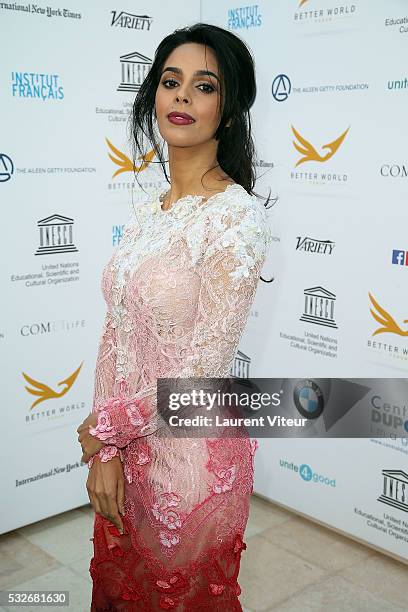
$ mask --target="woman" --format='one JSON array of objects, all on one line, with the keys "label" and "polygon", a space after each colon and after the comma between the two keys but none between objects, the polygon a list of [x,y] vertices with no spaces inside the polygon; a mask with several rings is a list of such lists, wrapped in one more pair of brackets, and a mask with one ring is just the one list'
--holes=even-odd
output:
[{"label": "woman", "polygon": [[102,288],[108,308],[96,364],[93,412],[78,429],[83,457],[90,467],[87,488],[95,513],[93,557],[89,568],[93,580],[92,611],[118,610],[240,610],[238,575],[253,483],[253,456],[257,445],[246,436],[184,439],[164,435],[156,405],[156,383],[158,377],[227,377],[252,304],[270,239],[264,206],[251,194],[254,183],[254,163],[249,111],[256,94],[253,60],[244,43],[232,33],[212,25],[198,24],[167,36],[158,47],[153,64],[135,100],[132,117],[135,156],[143,153],[142,136],[147,135],[164,167],[163,156],[155,140],[154,123],[167,144],[171,182],[168,192],[158,191],[137,207],[128,223],[121,242],[103,272]]}]

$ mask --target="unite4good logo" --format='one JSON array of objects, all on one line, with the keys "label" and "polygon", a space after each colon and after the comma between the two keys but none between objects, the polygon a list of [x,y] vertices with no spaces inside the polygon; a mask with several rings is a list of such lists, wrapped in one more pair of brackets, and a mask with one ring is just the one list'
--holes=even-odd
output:
[{"label": "unite4good logo", "polygon": [[306,464],[301,464],[300,466],[293,462],[282,459],[279,460],[279,465],[281,468],[289,470],[299,475],[303,481],[325,486],[336,487],[336,479],[327,476],[314,471],[310,465]]}]

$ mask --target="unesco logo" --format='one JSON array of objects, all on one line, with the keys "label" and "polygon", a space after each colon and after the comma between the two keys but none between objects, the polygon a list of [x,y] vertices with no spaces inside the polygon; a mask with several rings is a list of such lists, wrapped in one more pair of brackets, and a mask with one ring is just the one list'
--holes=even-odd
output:
[{"label": "unesco logo", "polygon": [[292,89],[291,82],[288,76],[284,74],[280,74],[273,79],[272,88],[272,94],[274,99],[279,102],[286,101],[290,94]]},{"label": "unesco logo", "polygon": [[10,157],[4,153],[0,153],[0,182],[6,182],[10,179],[14,172],[14,165]]}]

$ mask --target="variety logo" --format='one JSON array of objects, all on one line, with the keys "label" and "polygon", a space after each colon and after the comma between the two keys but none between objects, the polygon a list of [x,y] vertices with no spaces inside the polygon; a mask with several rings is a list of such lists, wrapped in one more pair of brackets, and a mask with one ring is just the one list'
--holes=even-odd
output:
[{"label": "variety logo", "polygon": [[318,253],[326,255],[331,255],[333,251],[335,244],[332,240],[320,240],[308,237],[304,237],[298,236],[297,241],[296,250],[304,251],[311,253]]},{"label": "variety logo", "polygon": [[116,91],[138,92],[152,65],[152,60],[138,52],[134,52],[120,56],[121,74],[121,81]]},{"label": "variety logo", "polygon": [[381,176],[385,177],[400,178],[408,178],[408,172],[407,168],[405,164],[383,164],[380,170]]},{"label": "variety logo", "polygon": [[325,162],[331,158],[337,151],[343,142],[350,128],[350,127],[338,137],[338,138],[331,142],[322,146],[322,149],[328,149],[327,153],[321,155],[311,143],[300,135],[300,133],[292,126],[293,135],[294,134],[298,142],[292,141],[295,148],[302,156],[297,162],[295,166],[296,167],[306,162]]},{"label": "variety logo", "polygon": [[58,386],[65,385],[61,390],[54,390],[46,384],[32,378],[23,372],[24,379],[31,385],[31,388],[26,386],[25,388],[30,394],[39,397],[31,406],[30,409],[31,411],[35,406],[44,401],[61,397],[65,395],[72,387],[76,380],[83,363],[82,362],[78,369],[65,379],[57,383]]},{"label": "variety logo", "polygon": [[284,74],[280,74],[273,79],[272,88],[272,93],[273,97],[276,101],[281,102],[287,100],[291,92],[291,82],[288,76]]},{"label": "variety logo", "polygon": [[[408,330],[403,330],[390,313],[383,308],[375,299],[369,291],[369,297],[372,304],[374,308],[370,308],[370,312],[373,317],[381,326],[376,329],[371,335],[374,336],[383,333],[390,333],[406,337],[408,336]],[[404,325],[408,323],[408,318],[403,321]]]},{"label": "variety logo", "polygon": [[12,159],[7,155],[3,153],[0,153],[0,182],[7,182],[11,178],[14,173],[14,165]]},{"label": "variety logo", "polygon": [[145,30],[149,31],[153,20],[152,16],[144,15],[137,15],[123,11],[116,11],[112,10],[112,17],[111,26],[139,30]]},{"label": "variety logo", "polygon": [[37,222],[39,233],[39,241],[40,245],[34,255],[51,255],[59,253],[78,252],[78,248],[75,246],[73,238],[73,229],[74,219],[56,214],[54,214]]},{"label": "variety logo", "polygon": [[312,469],[310,465],[306,464],[297,465],[293,462],[290,462],[286,460],[280,459],[279,462],[279,467],[290,470],[298,474],[303,481],[327,486],[336,487],[336,479],[330,478],[322,474],[317,473]]},{"label": "variety logo", "polygon": [[404,266],[408,266],[408,251],[398,250],[393,250],[392,253],[392,264],[394,264]]},{"label": "variety logo", "polygon": [[125,225],[113,225],[112,228],[112,246],[118,246],[123,236],[124,226]]},{"label": "variety logo", "polygon": [[64,91],[63,87],[60,83],[60,77],[55,74],[16,72],[12,72],[12,95],[15,97],[33,98],[45,100],[60,100],[64,99]]},{"label": "variety logo", "polygon": [[135,166],[130,158],[113,145],[106,137],[105,139],[112,153],[107,153],[112,162],[120,167],[116,171],[112,176],[113,179],[120,174],[126,172],[140,172],[146,169],[154,158],[154,150],[149,151],[144,158],[141,155],[138,159],[142,162],[139,166]]},{"label": "variety logo", "polygon": [[259,10],[259,5],[251,5],[237,8],[228,9],[228,28],[233,30],[240,29],[247,29],[255,27],[260,27],[262,24],[262,16]]},{"label": "variety logo", "polygon": [[408,513],[408,474],[401,470],[382,470],[383,482],[383,487],[381,495],[378,497],[378,501]]},{"label": "variety logo", "polygon": [[334,308],[336,297],[334,294],[320,286],[309,288],[304,290],[304,312],[300,319],[302,321],[333,328],[337,328],[337,325],[334,319]]}]

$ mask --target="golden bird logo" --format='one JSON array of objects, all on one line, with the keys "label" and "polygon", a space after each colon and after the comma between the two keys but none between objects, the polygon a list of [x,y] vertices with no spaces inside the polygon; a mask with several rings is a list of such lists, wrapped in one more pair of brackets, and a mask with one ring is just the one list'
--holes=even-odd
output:
[{"label": "golden bird logo", "polygon": [[149,151],[144,158],[141,156],[137,159],[143,161],[139,166],[135,166],[132,161],[127,155],[122,152],[117,148],[106,138],[106,141],[112,153],[107,154],[111,160],[115,164],[119,167],[113,175],[112,178],[114,178],[120,174],[124,172],[128,172],[135,171],[140,172],[146,169],[152,160],[154,156],[154,150]]},{"label": "golden bird logo", "polygon": [[308,0],[300,0],[299,4],[299,8],[303,6],[307,1],[308,3]]},{"label": "golden bird logo", "polygon": [[310,142],[303,138],[295,128],[291,125],[293,133],[298,141],[292,141],[297,151],[303,155],[298,161],[295,166],[296,167],[303,163],[311,161],[324,162],[331,158],[338,150],[345,138],[350,128],[350,127],[333,142],[323,145],[321,149],[328,149],[328,152],[322,156],[319,153]]},{"label": "golden bird logo", "polygon": [[[379,304],[375,299],[369,291],[369,297],[372,304],[375,310],[370,308],[370,312],[376,321],[382,325],[371,334],[374,336],[381,333],[393,333],[402,336],[408,336],[408,330],[403,330],[398,324],[392,316],[383,308]],[[408,323],[408,318],[402,322],[406,324]]]},{"label": "golden bird logo", "polygon": [[35,388],[30,388],[25,385],[25,389],[31,394],[35,396],[39,396],[37,400],[31,405],[30,410],[34,408],[38,404],[43,401],[63,396],[71,389],[76,379],[83,364],[83,361],[78,368],[66,379],[58,383],[58,386],[63,385],[67,386],[61,390],[56,391],[47,385],[30,377],[26,373],[22,373],[26,381]]}]

